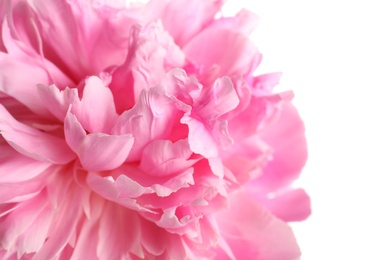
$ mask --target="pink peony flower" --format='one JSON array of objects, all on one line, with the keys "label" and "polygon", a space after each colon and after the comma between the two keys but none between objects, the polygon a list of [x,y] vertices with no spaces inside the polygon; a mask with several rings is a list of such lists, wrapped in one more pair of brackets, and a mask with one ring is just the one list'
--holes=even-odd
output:
[{"label": "pink peony flower", "polygon": [[299,175],[307,156],[303,122],[291,102],[292,92],[273,94],[272,89],[279,82],[280,73],[255,76],[253,72],[261,62],[261,55],[248,36],[257,24],[257,17],[245,9],[233,17],[216,18],[224,0],[153,0],[145,4],[130,4],[126,1],[92,0],[2,0],[0,4],[0,152],[0,259],[299,259],[300,251],[291,229],[284,221],[302,220],[310,214],[309,199],[305,191],[292,189],[291,184]]}]

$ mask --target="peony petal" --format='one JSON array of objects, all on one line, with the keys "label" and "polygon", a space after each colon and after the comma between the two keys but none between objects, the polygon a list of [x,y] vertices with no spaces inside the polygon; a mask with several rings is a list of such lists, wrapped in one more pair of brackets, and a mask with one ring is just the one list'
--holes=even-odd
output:
[{"label": "peony petal", "polygon": [[80,145],[86,136],[87,134],[77,119],[75,115],[73,115],[69,110],[65,118],[64,127],[65,139],[67,143],[72,150],[77,153]]},{"label": "peony petal", "polygon": [[81,197],[85,195],[86,192],[81,191],[80,187],[75,186],[77,185],[72,185],[66,191],[67,197],[59,205],[57,212],[55,221],[51,221],[50,231],[50,235],[46,241],[41,249],[31,258],[32,260],[49,259],[55,259],[56,257],[65,247],[74,233],[82,211],[82,206],[79,202]]},{"label": "peony petal", "polygon": [[181,112],[177,107],[175,101],[165,95],[160,88],[155,87],[149,90],[142,92],[137,103],[132,109],[125,112],[120,116],[112,131],[113,134],[132,134],[134,137],[134,145],[127,160],[128,161],[140,160],[142,153],[142,151],[146,144],[156,139],[167,139],[175,121],[177,122]]},{"label": "peony petal", "polygon": [[23,155],[19,153],[11,147],[7,145],[0,144],[0,148],[1,152],[0,157],[0,183],[15,183],[22,182],[30,180],[44,172],[51,165],[50,163],[42,162],[32,159]]},{"label": "peony petal", "polygon": [[[217,219],[221,234],[229,245],[236,259],[253,259],[276,260],[288,260],[299,259],[300,254],[300,250],[294,237],[292,230],[282,221],[274,217],[266,210],[259,205],[242,192],[238,192],[229,196],[230,206],[228,210],[219,214]],[[223,256],[219,256],[218,259],[223,259]]]},{"label": "peony petal", "polygon": [[4,107],[0,104],[0,131],[5,140],[17,151],[27,156],[41,161],[54,163],[57,164],[66,164],[75,158],[75,154],[69,149],[64,140],[52,135],[40,131],[20,123],[14,119]]},{"label": "peony petal", "polygon": [[[203,1],[191,0],[179,0],[177,1],[165,1],[166,5],[160,17],[165,27],[173,37],[179,46],[184,46],[184,44],[190,40],[207,25],[211,22],[216,14],[220,9],[224,2],[224,0],[207,0]],[[159,2],[158,5],[162,5],[161,0],[155,0],[151,2]]]},{"label": "peony petal", "polygon": [[46,237],[47,227],[44,223],[40,223],[42,228],[42,234],[36,234],[36,244],[28,244],[29,241],[25,237],[25,232],[34,227],[34,224],[38,225],[40,220],[39,220],[41,213],[45,215],[47,213],[45,209],[48,204],[46,194],[42,193],[33,198],[22,203],[23,204],[14,210],[5,217],[0,219],[0,234],[2,234],[2,238],[0,242],[0,246],[8,251],[15,247],[18,248],[18,256],[26,252],[28,253],[32,252],[27,250],[39,249]]},{"label": "peony petal", "polygon": [[[38,83],[47,83],[50,81],[46,71],[38,64],[28,61],[18,60],[6,54],[0,52],[0,83],[0,91],[14,98],[26,106],[35,113],[47,116],[51,116],[42,102],[41,102],[35,85]],[[21,70],[24,75],[22,78],[19,74]]]},{"label": "peony petal", "polygon": [[181,140],[175,143],[168,140],[156,140],[145,147],[143,151],[143,155],[139,167],[147,174],[153,176],[163,176],[172,174],[190,167],[194,164],[194,160],[190,161],[188,160],[192,153],[192,152],[189,148],[188,140]]},{"label": "peony petal", "polygon": [[80,102],[76,102],[72,107],[71,111],[74,113],[84,129],[92,133],[96,132],[100,132],[109,133],[112,127],[118,116],[116,114],[114,102],[112,94],[109,88],[106,87],[101,79],[95,76],[91,76],[86,80],[86,84],[83,91],[83,96]]},{"label": "peony petal", "polygon": [[234,143],[230,148],[220,154],[223,159],[223,164],[233,173],[234,177],[239,183],[243,184],[261,175],[263,167],[268,163],[272,153],[272,148],[265,144],[259,135],[254,135],[239,142]]},{"label": "peony petal", "polygon": [[298,177],[307,159],[307,146],[305,136],[305,130],[304,125],[295,107],[290,103],[286,103],[283,107],[280,117],[277,122],[277,123],[266,128],[261,132],[261,136],[264,141],[274,149],[272,162],[271,160],[265,168],[263,175],[253,184],[265,191],[271,191],[281,188],[290,184]]},{"label": "peony petal", "polygon": [[227,77],[222,77],[214,82],[213,86],[208,88],[204,90],[199,98],[194,104],[194,109],[197,115],[206,120],[210,121],[215,119],[223,115],[237,107],[239,103],[239,99],[233,85],[232,81]]},{"label": "peony petal", "polygon": [[[220,75],[242,75],[246,76],[253,72],[260,62],[261,60],[261,55],[254,44],[243,34],[230,30],[221,30],[211,27],[203,31],[185,45],[184,50],[188,60],[197,65],[207,69],[211,67],[215,64],[220,67]],[[224,48],[219,47],[224,45]]]},{"label": "peony petal", "polygon": [[[126,259],[129,252],[142,257],[143,253],[139,243],[143,231],[140,228],[140,222],[138,214],[133,211],[127,210],[112,203],[107,203],[100,217],[100,223],[98,233],[99,238],[97,248],[97,253],[98,259]],[[111,224],[114,219],[115,221],[115,225]]]},{"label": "peony petal", "polygon": [[95,171],[99,171],[110,170],[118,167],[126,160],[133,145],[134,139],[132,135],[108,135],[100,133],[95,134],[90,134],[85,137],[77,149],[77,153],[79,157],[81,163],[86,170]]},{"label": "peony petal", "polygon": [[310,199],[306,192],[301,189],[296,189],[294,190],[290,190],[279,193],[273,194],[274,196],[271,197],[261,198],[258,193],[250,192],[252,197],[256,199],[265,207],[269,210],[277,217],[285,221],[300,221],[305,219],[311,214]]},{"label": "peony petal", "polygon": [[79,102],[78,90],[75,88],[71,88],[66,87],[62,92],[56,85],[52,85],[46,86],[48,85],[37,84],[38,92],[41,100],[45,105],[46,107],[50,109],[50,113],[54,115],[58,119],[63,122],[69,108],[73,104],[77,105],[80,101]]},{"label": "peony petal", "polygon": [[205,124],[191,117],[192,116],[184,115],[180,122],[188,125],[189,131],[188,136],[188,140],[190,147],[193,152],[201,155],[207,158],[212,158],[218,156],[218,145],[214,138],[212,134]]},{"label": "peony petal", "polygon": [[232,17],[222,17],[218,20],[214,20],[212,24],[207,28],[211,28],[220,30],[227,29],[234,31],[239,32],[247,36],[249,36],[259,24],[259,17],[254,13],[246,9],[242,9],[244,10],[239,11],[236,16]]},{"label": "peony petal", "polygon": [[188,124],[189,132],[188,138],[191,150],[196,153],[200,154],[207,158],[212,158],[218,156],[218,148],[221,147],[225,148],[229,145],[233,143],[233,141],[229,135],[228,130],[227,121],[221,120],[223,121],[217,119],[237,107],[239,103],[239,99],[231,81],[228,77],[224,77],[215,81],[214,85],[204,90],[199,98],[194,103],[193,110],[186,113],[181,120],[181,123]]},{"label": "peony petal", "polygon": [[116,105],[119,113],[131,108],[138,99],[143,89],[148,89],[157,85],[165,75],[166,70],[176,67],[183,66],[185,57],[181,50],[174,44],[172,37],[163,30],[161,23],[152,23],[144,27],[136,26],[132,28],[130,45],[128,55],[124,64],[116,68],[112,74],[112,81],[110,87],[114,95]]},{"label": "peony petal", "polygon": [[89,216],[86,216],[81,226],[80,231],[77,237],[72,255],[69,259],[89,259],[87,258],[97,259],[97,254],[96,250],[99,238],[98,233],[98,229],[99,221],[103,211],[105,203],[103,199],[93,194],[89,197],[86,196],[87,200],[86,200],[85,204],[91,204],[86,207],[90,207],[90,212]]},{"label": "peony petal", "polygon": [[[115,180],[111,177],[102,177],[96,174],[97,173],[90,172],[87,177],[87,183],[91,188],[95,192],[107,200],[115,202],[123,206],[135,210],[140,211],[153,212],[146,208],[139,205],[135,199],[136,198],[143,194],[147,194],[152,193],[152,189],[143,187],[122,174]],[[131,190],[135,188],[137,190]]]}]

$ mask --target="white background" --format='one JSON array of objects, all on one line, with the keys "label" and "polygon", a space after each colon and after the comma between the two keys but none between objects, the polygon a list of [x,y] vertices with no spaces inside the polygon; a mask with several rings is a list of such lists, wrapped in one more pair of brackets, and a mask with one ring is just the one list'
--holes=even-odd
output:
[{"label": "white background", "polygon": [[283,71],[284,75],[281,84],[276,90],[293,89],[296,95],[294,101],[306,123],[306,129],[309,146],[309,160],[297,185],[305,188],[311,196],[313,213],[307,221],[292,224],[303,253],[302,260],[375,260],[390,259],[390,81],[390,1],[302,0],[229,0],[225,15],[244,6],[261,16],[261,25],[252,37],[264,55],[261,72]]}]

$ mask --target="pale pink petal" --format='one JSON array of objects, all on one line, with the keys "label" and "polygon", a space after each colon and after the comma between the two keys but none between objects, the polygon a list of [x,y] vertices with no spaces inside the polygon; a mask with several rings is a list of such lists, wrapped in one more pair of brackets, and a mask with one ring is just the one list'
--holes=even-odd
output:
[{"label": "pale pink petal", "polygon": [[69,111],[66,115],[64,123],[64,129],[65,139],[67,143],[72,150],[77,153],[80,145],[86,136],[87,134],[77,119],[75,115],[74,115]]},{"label": "pale pink petal", "polygon": [[203,1],[191,0],[180,0],[176,1],[166,0],[163,1],[159,0],[154,0],[155,4],[162,5],[161,1],[166,5],[162,12],[160,17],[165,27],[173,37],[178,44],[182,46],[192,38],[212,21],[214,17],[221,7],[225,0],[207,0]]},{"label": "pale pink petal", "polygon": [[[33,179],[28,181],[13,183],[0,183],[0,203],[11,203],[25,201],[30,199],[40,192],[45,186],[45,180],[41,177]],[[44,175],[47,176],[47,174]]]},{"label": "pale pink petal", "polygon": [[[190,41],[186,45],[183,49],[189,61],[202,68],[207,69],[216,64],[220,67],[220,75],[236,75],[238,74],[246,76],[253,72],[261,60],[261,55],[254,44],[243,34],[230,30],[220,30],[212,27],[205,30]],[[224,45],[224,48],[219,47]]]},{"label": "pale pink petal", "polygon": [[[99,229],[98,233],[99,239],[97,247],[97,255],[99,259],[126,259],[129,252],[136,254],[142,257],[143,254],[140,247],[139,243],[142,232],[140,229],[139,220],[139,216],[133,211],[126,210],[112,203],[107,204],[101,215]],[[113,219],[116,224],[112,225]]]},{"label": "pale pink petal", "polygon": [[82,195],[83,197],[85,193],[80,191],[80,188],[75,185],[71,185],[67,190],[67,197],[62,202],[57,210],[56,218],[55,221],[52,221],[50,227],[50,235],[42,247],[32,258],[32,260],[49,259],[53,259],[60,254],[67,244],[74,233],[79,219],[82,211],[82,206],[78,203]]},{"label": "pale pink petal", "polygon": [[[271,215],[268,211],[255,202],[242,192],[238,192],[234,194],[231,194],[229,200],[230,204],[227,211],[218,214],[218,224],[221,234],[224,238],[231,249],[236,259],[250,259],[273,260],[290,260],[299,259],[300,254],[300,250],[294,237],[292,230],[287,224]],[[219,259],[224,259],[224,257],[219,256]]]},{"label": "pale pink petal", "polygon": [[223,115],[237,107],[239,103],[239,99],[233,85],[232,81],[227,77],[222,77],[224,78],[217,79],[211,87],[204,89],[200,97],[194,103],[194,110],[196,114],[207,121],[211,121]]},{"label": "pale pink petal", "polygon": [[283,73],[277,72],[273,73],[263,74],[252,78],[252,91],[254,95],[259,96],[269,95],[272,94],[272,91],[274,87],[278,84]]},{"label": "pale pink petal", "polygon": [[88,201],[88,203],[92,204],[91,211],[89,217],[85,217],[83,224],[81,225],[81,229],[76,242],[72,255],[70,259],[89,259],[87,258],[97,259],[97,250],[96,250],[99,238],[98,233],[98,228],[99,222],[105,202],[100,198],[96,196],[91,196]]},{"label": "pale pink petal", "polygon": [[159,84],[161,80],[164,76],[166,71],[172,68],[182,66],[185,58],[183,53],[175,44],[171,36],[165,32],[160,23],[152,23],[144,27],[134,26],[131,32],[132,36],[129,45],[129,51],[125,63],[114,70],[112,74],[113,77],[110,86],[113,92],[119,114],[120,113],[132,107],[139,97],[142,90],[151,88]]},{"label": "pale pink petal", "polygon": [[[49,83],[49,78],[46,71],[39,65],[28,61],[18,60],[6,54],[0,52],[0,82],[5,82],[0,85],[0,91],[16,99],[34,112],[43,115],[50,115],[44,104],[42,104],[38,95],[36,84],[41,83]],[[18,72],[23,71],[23,76],[22,78]]]},{"label": "pale pink petal", "polygon": [[0,183],[13,183],[26,181],[32,179],[40,174],[50,167],[51,163],[41,162],[25,156],[19,153],[11,147],[7,145],[0,144],[0,151],[1,149],[0,158]]},{"label": "pale pink petal", "polygon": [[150,142],[157,139],[167,139],[170,132],[173,127],[173,124],[177,122],[181,112],[176,106],[176,101],[166,96],[160,88],[153,88],[148,91],[143,91],[140,96],[138,101],[132,109],[125,112],[121,115],[113,128],[112,133],[117,135],[124,134],[130,134],[134,136],[134,145],[127,160],[128,161],[140,160],[143,148]]},{"label": "pale pink petal", "polygon": [[99,171],[110,170],[115,168],[119,166],[126,160],[133,145],[134,139],[132,135],[110,135],[98,133],[96,134],[90,134],[86,136],[78,147],[77,152],[80,161],[84,168],[91,171]]},{"label": "pale pink petal", "polygon": [[147,145],[143,151],[143,155],[139,167],[147,174],[153,176],[163,176],[173,174],[190,167],[195,162],[188,160],[192,153],[192,152],[189,148],[188,140],[181,140],[175,143],[168,140],[157,140]]},{"label": "pale pink petal", "polygon": [[192,116],[184,115],[180,122],[188,125],[189,130],[188,137],[188,141],[190,145],[191,150],[195,153],[200,154],[207,158],[212,158],[218,156],[218,145],[212,134],[205,124],[191,117]]},{"label": "pale pink petal", "polygon": [[[39,251],[42,247],[48,236],[49,232],[50,225],[52,220],[52,208],[48,207],[44,207],[41,211],[36,211],[40,213],[29,227],[18,240],[18,256],[20,256],[24,253],[31,253]],[[44,205],[45,201],[40,202]],[[27,212],[23,212],[23,214],[28,214]],[[49,199],[45,198],[46,202]]]},{"label": "pale pink petal", "polygon": [[289,190],[281,192],[277,192],[270,197],[263,197],[259,196],[258,192],[254,194],[254,191],[249,192],[253,198],[254,198],[258,201],[265,207],[272,212],[272,214],[281,219],[285,221],[300,221],[305,219],[311,214],[310,199],[306,192],[301,189],[296,189],[294,190]]},{"label": "pale pink petal", "polygon": [[[0,219],[0,234],[2,234],[1,247],[10,250],[15,249],[12,247],[17,246],[18,256],[19,258],[24,252],[30,253],[40,249],[46,237],[50,221],[45,222],[41,222],[39,218],[50,219],[49,211],[45,209],[48,205],[46,194],[42,193],[33,198],[22,203],[22,205],[11,212],[5,217]],[[35,234],[34,241],[30,242],[28,238],[31,234],[31,231],[37,226],[42,229],[40,234]]]},{"label": "pale pink petal", "polygon": [[194,103],[193,110],[186,113],[181,120],[181,122],[188,125],[189,131],[188,138],[191,150],[208,158],[212,158],[218,156],[218,152],[219,146],[224,147],[231,145],[233,141],[229,135],[228,130],[227,121],[220,121],[218,118],[237,107],[239,99],[231,81],[228,77],[224,77],[215,81],[214,85],[204,90],[199,98]]},{"label": "pale pink petal", "polygon": [[283,107],[280,117],[277,123],[266,128],[261,132],[261,136],[265,142],[273,148],[273,158],[265,168],[263,175],[253,183],[263,190],[270,191],[281,188],[290,184],[298,177],[307,159],[307,146],[305,136],[305,130],[304,125],[295,107],[290,103],[286,103]]},{"label": "pale pink petal", "polygon": [[[28,3],[24,2],[19,2],[13,5],[12,13],[7,16],[2,25],[2,38],[4,42],[6,53],[18,60],[35,65],[46,71],[48,79],[53,83],[60,85],[64,85],[74,84],[72,80],[54,64],[49,60],[45,58],[42,39],[38,27],[38,21],[34,15],[32,10]],[[44,84],[50,83],[45,81],[46,82],[37,82]]]},{"label": "pale pink petal", "polygon": [[283,93],[275,94],[263,96],[252,96],[252,97],[247,107],[238,115],[229,120],[230,125],[229,132],[233,139],[237,141],[244,139],[251,135],[256,134],[263,129],[265,129],[270,125],[277,121],[283,103],[291,101],[292,96],[291,92],[285,92]]},{"label": "pale pink petal", "polygon": [[75,154],[68,147],[63,139],[57,137],[40,131],[20,123],[14,119],[2,105],[0,105],[0,128],[1,134],[10,145],[19,152],[29,157],[42,161],[51,162],[57,164],[66,164],[75,158]]},{"label": "pale pink petal", "polygon": [[193,101],[198,99],[201,93],[203,87],[198,81],[195,77],[191,77],[187,76],[186,70],[176,68],[167,72],[160,84],[161,88],[163,88],[166,95],[170,97],[174,97],[181,101],[185,104],[192,105]]},{"label": "pale pink petal", "polygon": [[[84,44],[81,44],[83,39],[80,39],[79,24],[75,19],[70,6],[68,2],[50,1],[36,0],[29,3],[39,19],[39,24],[37,25],[44,43],[45,55],[48,59],[59,65],[63,71],[66,71],[69,76],[77,82],[86,75],[93,74],[87,65],[88,59],[85,49]],[[43,84],[47,82],[39,82]],[[56,15],[52,15],[54,12]]]},{"label": "pale pink petal", "polygon": [[272,152],[272,148],[265,144],[262,140],[259,135],[254,135],[234,144],[221,154],[223,161],[224,165],[231,171],[234,176],[235,180],[242,184],[259,176],[262,174],[262,170],[268,162],[271,157]]},{"label": "pale pink petal", "polygon": [[84,129],[92,133],[95,132],[100,132],[109,133],[112,127],[118,116],[116,114],[114,102],[112,94],[109,88],[105,86],[102,80],[96,76],[92,76],[86,80],[86,84],[83,91],[83,95],[81,101],[73,105],[71,110],[73,114],[75,114]]},{"label": "pale pink petal", "polygon": [[54,115],[59,120],[63,121],[69,109],[69,106],[73,104],[77,105],[80,101],[79,102],[78,90],[75,88],[70,88],[66,87],[62,92],[56,85],[48,85],[50,86],[39,84],[37,88],[42,103],[49,109],[50,109],[50,113]]},{"label": "pale pink petal", "polygon": [[121,174],[115,181],[112,177],[102,177],[96,174],[97,173],[90,172],[87,177],[87,183],[95,192],[101,196],[106,199],[117,203],[125,207],[135,210],[139,211],[143,211],[154,212],[138,204],[135,198],[136,198],[143,194],[147,194],[152,193],[151,189],[140,185],[126,176]]},{"label": "pale pink petal", "polygon": [[134,139],[131,134],[117,135],[111,135],[100,133],[87,134],[73,114],[69,112],[65,119],[65,135],[66,141],[75,153],[78,155],[80,162],[85,169],[92,171],[101,171],[114,169],[122,164],[127,158],[131,149],[133,148]]},{"label": "pale pink petal", "polygon": [[258,16],[250,11],[246,9],[244,9],[239,12],[238,12],[236,16],[232,17],[221,17],[220,19],[213,21],[213,23],[207,28],[213,28],[221,30],[226,29],[227,29],[239,32],[245,35],[249,36],[258,25],[260,20]]}]

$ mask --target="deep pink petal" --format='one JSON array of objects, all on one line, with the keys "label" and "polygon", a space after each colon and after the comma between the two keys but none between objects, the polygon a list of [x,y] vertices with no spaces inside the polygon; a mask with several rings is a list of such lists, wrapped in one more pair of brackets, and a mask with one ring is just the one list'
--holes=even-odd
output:
[{"label": "deep pink petal", "polygon": [[[231,249],[236,259],[250,259],[273,260],[290,260],[299,259],[300,254],[300,250],[294,237],[292,230],[287,224],[271,215],[268,211],[255,202],[242,192],[238,192],[229,196],[230,205],[228,210],[218,215],[218,224],[222,235]],[[223,260],[223,257],[218,258]]]},{"label": "deep pink petal", "polygon": [[39,160],[59,164],[66,164],[75,158],[75,154],[71,151],[63,139],[40,131],[38,130],[20,123],[14,119],[2,105],[0,105],[0,128],[1,134],[8,143],[17,151],[27,156]]}]

